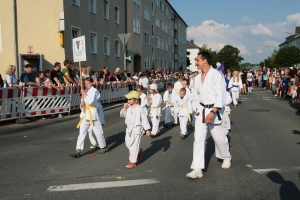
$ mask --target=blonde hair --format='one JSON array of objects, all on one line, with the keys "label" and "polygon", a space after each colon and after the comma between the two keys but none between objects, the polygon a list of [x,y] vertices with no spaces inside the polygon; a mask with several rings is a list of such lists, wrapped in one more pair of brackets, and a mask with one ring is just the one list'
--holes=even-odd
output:
[{"label": "blonde hair", "polygon": [[232,76],[233,82],[239,82],[240,78],[239,76],[239,72],[238,71],[234,71],[233,74],[233,78]]},{"label": "blonde hair", "polygon": [[13,75],[12,70],[15,69],[17,68],[13,65],[9,65],[5,73],[7,75],[12,75],[12,73]]},{"label": "blonde hair", "polygon": [[180,83],[187,84],[187,82],[188,81],[184,80]]}]

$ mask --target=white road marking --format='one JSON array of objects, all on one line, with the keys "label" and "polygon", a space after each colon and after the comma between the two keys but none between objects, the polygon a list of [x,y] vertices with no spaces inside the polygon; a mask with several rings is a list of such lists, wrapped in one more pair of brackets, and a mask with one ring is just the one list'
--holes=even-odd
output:
[{"label": "white road marking", "polygon": [[54,186],[50,186],[47,190],[47,191],[52,192],[71,191],[78,190],[97,189],[107,188],[120,187],[135,186],[139,185],[143,185],[154,184],[159,183],[159,181],[155,179],[142,179],[138,180],[130,180],[122,181],[104,182],[86,183],[78,184],[62,185]]},{"label": "white road marking", "polygon": [[251,169],[254,171],[260,174],[266,174],[270,172],[288,172],[299,171],[300,169],[300,167],[291,167],[293,168],[285,169],[270,168],[268,169]]}]

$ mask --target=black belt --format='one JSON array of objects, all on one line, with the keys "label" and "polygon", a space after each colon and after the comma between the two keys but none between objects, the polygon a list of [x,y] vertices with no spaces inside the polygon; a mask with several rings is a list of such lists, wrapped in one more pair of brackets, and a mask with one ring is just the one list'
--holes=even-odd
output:
[{"label": "black belt", "polygon": [[[213,108],[214,104],[209,105],[205,105],[202,103],[199,104],[204,107],[203,109],[202,116],[202,123],[205,123],[205,108],[209,108]],[[221,122],[221,117],[219,111],[216,112],[219,122],[220,120]]]}]

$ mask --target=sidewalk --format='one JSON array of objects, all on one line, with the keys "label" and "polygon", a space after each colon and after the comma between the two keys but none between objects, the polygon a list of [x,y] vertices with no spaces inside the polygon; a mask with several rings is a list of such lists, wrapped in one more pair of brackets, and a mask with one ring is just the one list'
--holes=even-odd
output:
[{"label": "sidewalk", "polygon": [[[45,126],[67,121],[75,119],[78,119],[79,121],[79,110],[72,113],[75,113],[70,115],[69,117],[66,113],[62,114],[64,115],[64,118],[51,118],[45,119],[43,120],[41,115],[40,119],[32,120],[31,122],[23,124],[12,124],[0,126],[0,135],[7,134],[8,134],[21,131],[31,129]],[[111,103],[102,105],[104,111],[110,110],[118,107],[123,106],[124,102],[122,101]]]}]

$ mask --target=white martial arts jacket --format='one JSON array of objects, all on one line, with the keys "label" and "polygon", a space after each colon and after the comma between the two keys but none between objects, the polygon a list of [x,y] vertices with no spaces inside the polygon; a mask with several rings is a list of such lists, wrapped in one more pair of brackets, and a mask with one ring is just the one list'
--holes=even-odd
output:
[{"label": "white martial arts jacket", "polygon": [[190,83],[189,87],[191,91],[192,93],[194,88],[195,82],[195,78],[193,75],[190,79]]},{"label": "white martial arts jacket", "polygon": [[[98,90],[96,88],[92,87],[88,90],[86,88],[85,92],[86,90],[87,95],[83,100],[87,106],[86,107],[86,108],[89,106],[93,106],[96,108],[92,108],[86,109],[86,112],[85,114],[84,111],[81,105],[80,104],[81,111],[80,118],[84,117],[85,120],[90,120],[90,115],[91,112],[92,119],[93,120],[99,120],[100,118],[100,109],[103,112],[101,103],[97,100],[100,98],[100,94]],[[101,122],[102,123],[104,119],[103,118]],[[104,118],[104,113],[103,116],[101,118],[103,117]],[[90,112],[89,114],[89,109],[90,111]]]},{"label": "white martial arts jacket", "polygon": [[228,85],[228,89],[230,89],[235,92],[236,92],[240,91],[243,87],[241,78],[239,78],[239,81],[233,82],[233,79],[235,78],[231,78]]},{"label": "white martial arts jacket", "polygon": [[190,119],[190,115],[192,112],[192,108],[191,99],[186,95],[185,95],[182,100],[179,95],[176,95],[175,98],[172,99],[172,101],[174,105],[174,112],[178,114],[179,118],[181,116],[185,117],[189,117],[189,121]]},{"label": "white martial arts jacket", "polygon": [[147,100],[147,105],[150,106],[150,111],[149,116],[152,117],[161,116],[161,106],[162,98],[160,94],[158,93],[154,95],[152,94],[150,94],[150,96],[152,100],[152,103],[153,104],[149,105]]},{"label": "white martial arts jacket", "polygon": [[140,99],[141,101],[140,105],[145,112],[147,112],[147,106],[146,108],[147,102],[147,98],[146,94],[142,93],[140,96]]},{"label": "white martial arts jacket", "polygon": [[182,85],[180,81],[176,81],[178,82],[175,82],[174,87],[175,92],[178,94],[179,94],[179,91],[182,87]]},{"label": "white martial arts jacket", "polygon": [[[199,112],[200,113],[197,117],[205,118],[210,112],[213,106],[214,107],[221,108],[221,110],[218,110],[219,114],[219,117],[216,113],[211,124],[221,124],[222,122],[222,116],[224,112],[225,109],[224,104],[225,93],[226,89],[224,77],[220,72],[212,67],[211,67],[206,76],[203,83],[201,79],[202,74],[201,70],[200,73],[195,78],[195,82],[194,89],[192,93],[192,106],[195,112]],[[206,108],[202,105],[208,106],[209,105],[214,105],[210,108]],[[203,116],[203,110],[205,115]]]},{"label": "white martial arts jacket", "polygon": [[125,117],[125,124],[127,125],[126,132],[126,133],[131,140],[130,143],[133,144],[134,140],[137,135],[141,135],[143,132],[143,130],[148,130],[151,128],[147,117],[147,114],[140,105],[137,105],[133,110],[130,105],[129,105],[123,114],[123,108],[120,112],[120,117]]}]

